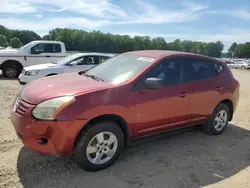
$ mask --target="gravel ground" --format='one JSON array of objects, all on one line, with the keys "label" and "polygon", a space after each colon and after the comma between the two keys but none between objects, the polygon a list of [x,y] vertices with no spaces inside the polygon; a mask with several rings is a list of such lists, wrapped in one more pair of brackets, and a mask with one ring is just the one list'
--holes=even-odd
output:
[{"label": "gravel ground", "polygon": [[204,134],[198,129],[194,129],[177,134],[153,137],[136,142],[129,148],[124,153],[114,165],[105,170],[93,173],[87,172],[79,168],[67,158],[58,158],[40,155],[24,146],[17,138],[9,118],[9,112],[10,106],[16,94],[21,88],[17,80],[11,80],[0,78],[0,162],[0,188],[11,187],[58,187],[62,188],[77,187],[95,188],[100,187],[132,188],[141,187],[159,188],[174,187],[224,187],[231,188],[250,187],[250,150],[249,146],[250,140],[250,89],[249,85],[250,75],[250,71],[233,70],[235,77],[239,80],[241,84],[239,105],[233,121],[230,124],[224,134],[217,136],[209,136]]}]

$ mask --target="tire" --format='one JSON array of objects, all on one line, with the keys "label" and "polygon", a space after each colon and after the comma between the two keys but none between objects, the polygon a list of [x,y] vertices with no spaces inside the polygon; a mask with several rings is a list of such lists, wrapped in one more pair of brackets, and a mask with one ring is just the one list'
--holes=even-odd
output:
[{"label": "tire", "polygon": [[[205,133],[211,135],[217,135],[223,133],[227,126],[229,119],[230,115],[230,111],[227,105],[223,103],[220,103],[214,110],[208,122],[202,125],[202,128]],[[226,114],[226,117],[223,115]],[[222,118],[218,118],[220,117],[224,117]],[[220,112],[220,116],[219,115]]]},{"label": "tire", "polygon": [[240,68],[243,70],[246,68],[243,66]]},{"label": "tire", "polygon": [[[118,158],[124,149],[124,135],[120,127],[115,123],[111,121],[102,121],[97,123],[96,123],[90,127],[90,128],[83,132],[76,142],[73,155],[73,159],[77,164],[79,166],[87,171],[95,171],[104,169],[108,167],[114,163]],[[105,153],[110,153],[110,158],[109,156]],[[98,134],[99,141],[96,139]],[[112,144],[108,145],[109,140]],[[103,134],[103,140],[101,138]]]},{"label": "tire", "polygon": [[12,78],[17,78],[21,72],[20,68],[17,67],[19,66],[12,65],[8,65],[10,66],[5,66],[3,69],[3,74],[5,77]]}]

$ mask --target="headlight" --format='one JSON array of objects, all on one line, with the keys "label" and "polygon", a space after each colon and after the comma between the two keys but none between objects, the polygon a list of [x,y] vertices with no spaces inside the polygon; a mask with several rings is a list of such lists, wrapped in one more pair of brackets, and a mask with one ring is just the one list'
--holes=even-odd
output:
[{"label": "headlight", "polygon": [[39,70],[30,70],[32,71],[27,71],[26,70],[25,75],[30,76],[36,76],[34,75],[38,74]]},{"label": "headlight", "polygon": [[72,96],[63,96],[65,97],[60,97],[48,100],[41,103],[36,106],[32,113],[35,118],[45,120],[54,120],[57,115],[67,106],[74,102],[75,100],[76,99]]}]

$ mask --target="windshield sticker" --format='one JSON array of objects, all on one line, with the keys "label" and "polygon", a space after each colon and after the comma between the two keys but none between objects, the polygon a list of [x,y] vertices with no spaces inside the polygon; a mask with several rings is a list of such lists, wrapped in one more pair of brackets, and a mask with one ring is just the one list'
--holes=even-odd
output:
[{"label": "windshield sticker", "polygon": [[145,61],[152,62],[156,59],[153,58],[143,57],[139,57],[137,60]]}]

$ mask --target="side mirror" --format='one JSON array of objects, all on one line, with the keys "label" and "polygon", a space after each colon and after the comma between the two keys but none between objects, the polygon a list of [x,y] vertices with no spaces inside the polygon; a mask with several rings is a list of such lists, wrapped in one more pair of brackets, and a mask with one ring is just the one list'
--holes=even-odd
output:
[{"label": "side mirror", "polygon": [[68,65],[72,66],[76,66],[77,65],[77,61],[73,61]]},{"label": "side mirror", "polygon": [[163,88],[163,80],[159,78],[151,77],[152,78],[147,78],[142,86],[143,89],[159,89]]}]

